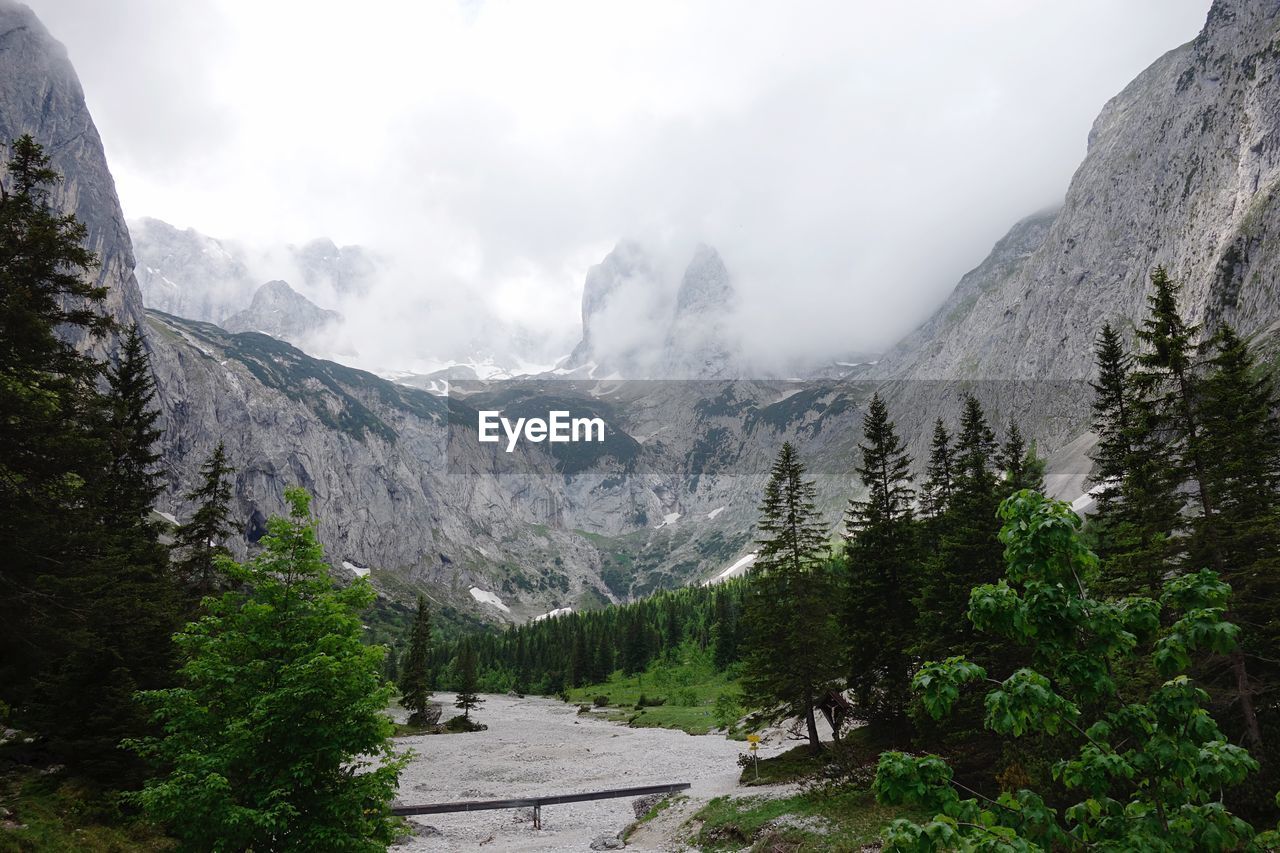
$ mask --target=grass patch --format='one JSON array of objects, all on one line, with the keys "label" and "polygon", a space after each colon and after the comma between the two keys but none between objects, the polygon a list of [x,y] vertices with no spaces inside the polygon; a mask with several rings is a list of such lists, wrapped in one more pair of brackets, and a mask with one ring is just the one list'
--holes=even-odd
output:
[{"label": "grass patch", "polygon": [[[604,718],[638,727],[673,728],[700,735],[722,727],[721,721],[717,719],[716,702],[723,695],[736,695],[739,689],[737,674],[732,668],[725,672],[716,672],[707,654],[688,644],[673,660],[654,662],[646,672],[630,676],[615,671],[607,681],[569,690],[569,701],[581,705],[594,705],[598,697],[607,697],[607,706],[601,706]],[[643,707],[637,707],[642,698],[646,701]]]},{"label": "grass patch", "polygon": [[643,815],[626,827],[621,834],[622,839],[625,843],[637,829],[652,820],[678,802],[689,800],[686,795],[670,795],[660,800]]},{"label": "grass patch", "polygon": [[881,751],[906,748],[910,745],[903,738],[903,733],[890,726],[871,724],[848,730],[839,743],[824,742],[824,750],[815,756],[807,742],[778,755],[758,761],[758,782],[756,768],[747,765],[740,776],[739,784],[746,786],[781,784],[803,781],[822,775],[829,779],[834,778],[847,780],[860,774],[868,778],[873,773]]},{"label": "grass patch", "polygon": [[128,851],[167,851],[176,849],[176,842],[153,825],[134,817],[121,815],[115,804],[72,783],[34,774],[12,774],[0,782],[0,806],[10,814],[0,822],[0,852],[7,853],[34,851],[54,853],[114,853]]},{"label": "grass patch", "polygon": [[927,817],[876,803],[871,792],[863,788],[848,787],[834,791],[813,791],[778,799],[759,797],[736,798],[720,797],[713,800],[695,815],[694,822],[701,822],[691,843],[703,850],[804,851],[856,851],[879,840],[883,826],[897,817],[922,818]]},{"label": "grass patch", "polygon": [[749,766],[744,768],[739,780],[740,785],[746,786],[782,784],[801,781],[813,777],[827,766],[829,757],[826,753],[815,755],[807,743],[796,746],[789,750],[776,756],[758,760],[755,767]]}]

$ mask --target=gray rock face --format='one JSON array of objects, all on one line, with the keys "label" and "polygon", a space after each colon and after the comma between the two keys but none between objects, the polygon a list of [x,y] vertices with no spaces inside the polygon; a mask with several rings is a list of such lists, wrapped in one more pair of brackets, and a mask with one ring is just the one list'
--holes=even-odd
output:
[{"label": "gray rock face", "polygon": [[258,283],[244,262],[242,251],[237,246],[214,239],[192,229],[179,229],[161,220],[146,218],[129,223],[129,227],[137,258],[136,274],[145,306],[193,320],[218,322],[249,304]]},{"label": "gray rock face", "polygon": [[672,279],[649,251],[633,241],[623,241],[598,265],[590,269],[585,280],[582,304],[583,338],[559,370],[582,376],[667,379],[722,378],[740,374],[739,342],[729,321],[737,300],[729,274],[716,250],[700,244],[679,280]]},{"label": "gray rock face", "polygon": [[736,303],[736,297],[728,271],[718,253],[711,247],[700,244],[683,276],[676,297],[675,311],[663,346],[663,362],[659,374],[662,378],[701,379],[732,378],[738,370],[738,342],[730,322]]},{"label": "gray rock face", "polygon": [[329,238],[318,238],[298,247],[289,247],[289,252],[301,270],[303,285],[314,290],[330,287],[338,294],[362,294],[367,293],[378,270],[377,261],[368,251],[359,246],[339,247]]},{"label": "gray rock face", "polygon": [[334,311],[320,308],[305,297],[295,291],[285,281],[273,281],[262,285],[255,294],[249,307],[228,317],[221,325],[230,332],[256,331],[296,344],[321,331],[330,324],[340,321],[341,315]]},{"label": "gray rock face", "polygon": [[1046,379],[1089,377],[1092,373],[1092,340],[1106,320],[1126,329],[1142,314],[1149,272],[1161,263],[1184,285],[1183,308],[1192,320],[1209,326],[1228,321],[1245,333],[1273,332],[1280,311],[1280,75],[1280,5],[1271,0],[1215,0],[1200,36],[1161,57],[1104,107],[1090,132],[1088,154],[1073,179],[1062,207],[1052,218],[1036,216],[1017,225],[984,264],[964,279],[934,318],[882,360],[875,374],[885,376]]},{"label": "gray rock face", "polygon": [[137,260],[137,275],[146,307],[184,318],[221,324],[231,316],[249,309],[262,284],[262,273],[293,282],[306,294],[338,296],[366,294],[379,271],[376,259],[360,246],[339,247],[325,237],[297,246],[281,246],[255,251],[231,241],[215,239],[192,229],[179,229],[161,220],[145,218],[128,223]]},{"label": "gray rock face", "polygon": [[[0,0],[0,145],[28,133],[44,146],[53,166],[65,179],[53,189],[52,199],[59,208],[74,212],[88,230],[87,245],[101,260],[96,282],[109,288],[106,311],[130,324],[142,320],[142,302],[133,278],[134,261],[125,224],[117,202],[114,182],[102,155],[102,144],[85,103],[83,91],[64,47],[52,37],[30,9],[12,0]],[[111,347],[109,340],[97,348]]]},{"label": "gray rock face", "polygon": [[[451,401],[312,357],[282,341],[143,309],[129,240],[103,153],[66,55],[23,6],[0,0],[0,133],[30,132],[47,145],[65,180],[57,200],[87,223],[113,313],[123,321],[144,321],[159,389],[166,488],[160,507],[184,520],[190,511],[181,498],[218,440],[225,440],[235,466],[239,553],[250,550],[267,516],[283,511],[283,488],[296,484],[311,490],[329,560],[367,567],[383,592],[408,595],[416,588],[477,617],[512,621],[707,577],[749,551],[759,491],[780,443],[793,440],[819,482],[819,502],[834,525],[850,493],[862,409],[875,386],[891,395],[901,433],[926,441],[931,417],[957,411],[959,387],[903,381],[923,377],[1082,380],[1091,372],[1090,343],[1101,320],[1130,318],[1140,312],[1148,267],[1161,261],[1186,282],[1187,311],[1208,324],[1229,320],[1246,332],[1276,330],[1280,221],[1274,198],[1280,182],[1280,55],[1275,2],[1218,0],[1201,37],[1161,58],[1104,109],[1062,209],[1020,222],[926,325],[853,383],[684,382],[670,383],[530,383],[515,402],[543,412],[567,398],[605,410],[616,440],[609,448],[552,456],[544,446],[507,453],[466,438],[485,388]],[[636,245],[622,244],[588,275],[583,302],[584,337],[568,368],[595,366],[595,376],[732,376],[736,357],[725,325],[733,303],[732,279],[713,249],[701,249],[677,278]],[[993,421],[1017,414],[1046,453],[1078,436],[1088,400],[1033,381],[1014,394],[988,390]],[[301,252],[320,266],[346,270],[348,250],[325,245]]]}]

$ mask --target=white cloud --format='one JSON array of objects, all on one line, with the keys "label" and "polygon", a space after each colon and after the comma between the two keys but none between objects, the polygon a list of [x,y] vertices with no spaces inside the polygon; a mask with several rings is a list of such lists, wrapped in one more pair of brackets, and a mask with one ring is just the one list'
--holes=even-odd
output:
[{"label": "white cloud", "polygon": [[559,340],[576,331],[582,274],[619,238],[702,241],[717,246],[743,294],[743,315],[781,355],[805,348],[850,351],[886,345],[920,319],[1017,218],[1058,200],[1083,154],[1089,124],[1103,103],[1157,56],[1196,34],[1209,0],[1085,0],[1071,4],[1012,0],[918,3],[539,0],[535,2],[216,0],[208,5],[147,0],[30,0],[55,34],[67,43],[102,131],[128,216],[148,215],[251,243],[304,240],[319,235],[375,247],[415,272],[395,284],[405,305],[435,305],[456,289]]}]

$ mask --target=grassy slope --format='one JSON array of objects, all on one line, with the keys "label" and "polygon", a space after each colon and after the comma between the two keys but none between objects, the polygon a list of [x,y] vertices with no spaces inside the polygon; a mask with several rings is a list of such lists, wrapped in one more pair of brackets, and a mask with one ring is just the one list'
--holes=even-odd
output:
[{"label": "grassy slope", "polygon": [[[705,734],[718,727],[713,711],[716,700],[724,693],[737,694],[739,681],[729,673],[716,672],[704,655],[685,651],[680,660],[666,664],[656,662],[644,673],[628,677],[616,671],[608,681],[574,689],[569,692],[571,702],[593,706],[596,696],[608,696],[607,718],[637,727],[654,727],[679,729],[695,735]],[[647,706],[639,710],[635,707],[642,694],[648,700],[665,699],[661,706]]]},{"label": "grassy slope", "polygon": [[118,851],[165,851],[175,849],[175,843],[150,825],[140,821],[120,818],[108,804],[97,801],[86,792],[73,785],[59,782],[53,777],[29,773],[12,773],[0,781],[0,807],[8,811],[9,816],[0,822],[0,853],[16,853],[20,851],[110,853]]},{"label": "grassy slope", "polygon": [[711,801],[694,819],[701,822],[692,841],[702,850],[738,850],[748,847],[753,850],[819,851],[856,851],[879,840],[882,828],[896,817],[924,817],[920,815],[905,815],[899,810],[880,805],[866,788],[847,786],[830,790],[814,790],[783,798],[752,797],[740,798],[720,797]]},{"label": "grassy slope", "polygon": [[878,840],[885,824],[898,817],[922,819],[930,816],[877,804],[868,787],[881,751],[896,745],[892,731],[864,726],[846,733],[840,745],[830,744],[819,757],[814,755],[806,743],[760,763],[758,769],[749,767],[744,770],[739,783],[746,786],[794,783],[817,779],[826,781],[805,785],[799,793],[785,797],[720,797],[708,804],[694,817],[694,842],[705,850],[736,849],[803,851],[855,851]]}]

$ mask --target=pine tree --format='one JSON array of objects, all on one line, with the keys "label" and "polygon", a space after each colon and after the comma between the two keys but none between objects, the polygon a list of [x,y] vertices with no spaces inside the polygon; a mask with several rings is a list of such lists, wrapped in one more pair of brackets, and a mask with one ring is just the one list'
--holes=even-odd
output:
[{"label": "pine tree", "polygon": [[420,725],[431,700],[429,659],[431,643],[431,619],[429,605],[424,595],[418,595],[416,614],[410,635],[408,648],[405,654],[403,672],[399,680],[401,695],[400,704],[410,712],[409,725]]},{"label": "pine tree", "polygon": [[178,558],[176,565],[178,574],[191,589],[200,594],[209,594],[219,587],[220,579],[217,573],[218,557],[231,556],[224,543],[231,532],[230,518],[231,514],[232,486],[229,478],[235,472],[227,460],[224,443],[219,441],[213,452],[200,469],[200,484],[186,494],[185,498],[196,506],[188,521],[180,525],[176,534],[173,549]]},{"label": "pine tree", "polygon": [[469,719],[470,710],[477,708],[483,701],[478,694],[478,663],[474,646],[469,638],[463,642],[458,659],[458,670],[459,686],[455,701],[455,707],[462,710],[464,718]]},{"label": "pine tree", "polygon": [[[1201,423],[1199,402],[1202,380],[1197,374],[1195,342],[1200,328],[1185,321],[1177,307],[1181,287],[1170,279],[1163,267],[1157,267],[1151,276],[1152,290],[1148,295],[1148,314],[1137,334],[1144,347],[1137,358],[1135,382],[1140,394],[1139,404],[1156,441],[1141,450],[1167,469],[1171,492],[1188,485],[1199,510],[1191,529],[1184,567],[1193,572],[1207,566],[1222,574],[1227,574],[1223,521],[1219,514],[1212,475],[1209,439]],[[1235,684],[1235,694],[1248,743],[1256,750],[1262,746],[1261,728],[1253,701],[1253,692],[1243,652],[1237,646],[1229,661]],[[1176,504],[1177,495],[1165,499]]]},{"label": "pine tree", "polygon": [[1142,346],[1137,355],[1133,381],[1137,390],[1137,406],[1150,440],[1135,449],[1156,461],[1167,472],[1162,484],[1173,491],[1190,482],[1203,522],[1200,528],[1210,535],[1195,537],[1188,559],[1192,570],[1208,564],[1221,572],[1222,558],[1211,533],[1216,510],[1206,477],[1200,431],[1195,412],[1196,386],[1195,365],[1196,343],[1200,328],[1185,322],[1177,305],[1181,287],[1171,279],[1163,267],[1156,267],[1151,276],[1152,289],[1147,298],[1148,314],[1136,333]]},{"label": "pine tree", "polygon": [[986,654],[976,648],[977,638],[964,616],[968,606],[968,591],[977,585],[995,580],[1002,570],[1002,549],[998,540],[995,515],[1000,500],[995,472],[996,441],[979,401],[971,395],[966,395],[955,450],[955,470],[952,498],[943,520],[943,533],[924,570],[918,603],[919,619],[915,652],[920,656],[937,659],[957,654],[976,655],[985,663],[990,662]]},{"label": "pine tree", "polygon": [[1102,562],[1098,590],[1118,596],[1140,593],[1157,597],[1166,574],[1172,569],[1183,500],[1178,490],[1180,478],[1178,466],[1169,464],[1166,430],[1160,426],[1164,418],[1143,399],[1145,381],[1135,376],[1133,358],[1125,350],[1119,335],[1111,324],[1105,324],[1097,339],[1095,349],[1098,378],[1094,381],[1093,428],[1098,440],[1094,453],[1097,509],[1090,526]]},{"label": "pine tree", "polygon": [[912,509],[911,460],[904,449],[882,398],[875,394],[863,423],[864,443],[859,444],[864,462],[857,470],[868,497],[851,502],[847,517],[844,628],[849,657],[849,685],[854,689],[862,711],[868,718],[903,720],[910,697],[910,648],[914,643],[916,614],[912,603],[917,591],[917,531]]},{"label": "pine tree", "polygon": [[162,490],[157,470],[160,454],[156,446],[161,434],[156,425],[158,414],[155,404],[156,388],[143,338],[136,326],[126,331],[116,365],[108,370],[108,387],[106,421],[104,429],[109,457],[106,475],[101,481],[102,491],[101,503],[111,523],[124,524],[147,523],[156,498]]},{"label": "pine tree", "polygon": [[931,445],[931,451],[925,481],[921,495],[922,513],[926,519],[936,520],[942,517],[950,503],[954,484],[955,468],[954,453],[951,443],[951,437],[940,417],[935,423]]},{"label": "pine tree", "polygon": [[390,809],[404,759],[395,755],[391,742],[392,726],[384,711],[392,695],[379,670],[385,648],[363,644],[360,614],[374,603],[375,593],[364,579],[337,590],[330,580],[304,490],[288,489],[290,518],[271,518],[261,554],[242,568],[224,559],[224,570],[239,580],[241,589],[207,601],[207,613],[176,637],[183,662],[180,687],[143,694],[164,726],[164,735],[132,744],[155,764],[157,774],[139,795],[146,812],[177,835],[187,850],[383,850],[399,833]]},{"label": "pine tree", "polygon": [[[1254,697],[1272,695],[1280,686],[1280,423],[1275,416],[1280,407],[1271,373],[1260,371],[1247,344],[1225,324],[1211,340],[1210,372],[1199,389],[1196,418],[1200,421],[1206,485],[1219,503],[1213,534],[1225,568],[1224,577],[1233,587],[1231,618],[1243,627],[1241,645],[1230,661],[1232,690],[1240,708],[1245,735],[1256,751],[1264,744]],[[1271,779],[1280,773],[1280,749],[1270,743],[1266,771]]]},{"label": "pine tree", "polygon": [[137,780],[137,758],[118,749],[121,740],[148,732],[145,716],[133,699],[134,691],[159,689],[172,683],[174,665],[170,638],[179,625],[178,596],[166,549],[159,541],[157,524],[151,518],[154,499],[160,493],[154,381],[141,335],[135,327],[126,334],[116,363],[107,370],[107,389],[95,428],[101,436],[102,459],[85,489],[98,520],[89,554],[62,590],[77,610],[77,617],[61,624],[64,651],[59,660],[43,674],[35,705],[48,730],[52,747],[78,764],[80,771],[124,787]]},{"label": "pine tree", "polygon": [[1095,470],[1093,478],[1096,509],[1090,524],[1097,541],[1097,552],[1105,564],[1114,554],[1122,552],[1129,533],[1123,499],[1124,485],[1134,461],[1133,440],[1133,406],[1130,377],[1132,359],[1126,351],[1119,334],[1110,323],[1106,323],[1098,334],[1094,348],[1097,378],[1090,383],[1094,391],[1092,428],[1097,440],[1092,456]]},{"label": "pine tree", "polygon": [[811,746],[815,751],[821,749],[813,705],[829,691],[840,670],[838,629],[830,606],[835,586],[825,559],[828,550],[825,535],[816,511],[814,485],[804,479],[804,469],[790,443],[784,444],[774,464],[761,507],[759,551],[750,576],[745,618],[748,627],[748,668],[744,678],[744,689],[754,705],[805,719]]},{"label": "pine tree", "polygon": [[[65,584],[86,566],[99,531],[96,507],[90,502],[86,486],[103,462],[100,425],[102,401],[97,389],[105,366],[71,344],[71,336],[99,338],[114,330],[114,322],[100,311],[108,289],[88,282],[98,260],[84,246],[87,230],[74,216],[57,214],[49,203],[49,187],[62,179],[50,167],[48,157],[29,135],[13,142],[4,185],[0,185],[0,413],[0,542],[5,542],[0,576],[0,701],[20,710],[32,694],[35,674],[53,665],[65,652],[65,623],[79,611],[64,592]],[[18,713],[18,723],[37,731],[41,721]]]},{"label": "pine tree", "polygon": [[717,670],[723,671],[739,659],[740,628],[736,603],[733,597],[722,589],[717,589],[714,595],[713,604],[714,612],[712,629],[713,657],[713,664]]},{"label": "pine tree", "polygon": [[1004,491],[1009,494],[1026,489],[1039,492],[1043,490],[1044,460],[1037,456],[1034,444],[1027,444],[1016,422],[1011,419],[1006,429],[1005,439],[997,455],[996,463],[1003,476]]}]

